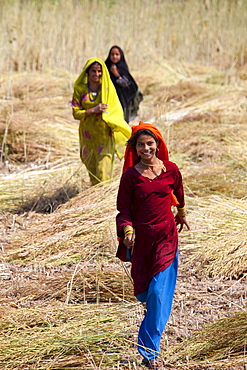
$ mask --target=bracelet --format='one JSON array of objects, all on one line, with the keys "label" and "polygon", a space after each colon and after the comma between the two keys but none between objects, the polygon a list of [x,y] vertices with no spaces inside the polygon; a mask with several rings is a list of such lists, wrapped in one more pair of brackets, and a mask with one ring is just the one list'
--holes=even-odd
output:
[{"label": "bracelet", "polygon": [[128,231],[132,231],[133,233],[133,227],[131,225],[127,225],[123,227],[124,233],[126,233]]},{"label": "bracelet", "polygon": [[127,225],[123,227],[124,234],[125,236],[131,233],[133,233],[133,227],[131,225]]},{"label": "bracelet", "polygon": [[185,217],[187,215],[187,211],[186,211],[185,207],[181,208],[177,208],[177,214],[182,217]]}]

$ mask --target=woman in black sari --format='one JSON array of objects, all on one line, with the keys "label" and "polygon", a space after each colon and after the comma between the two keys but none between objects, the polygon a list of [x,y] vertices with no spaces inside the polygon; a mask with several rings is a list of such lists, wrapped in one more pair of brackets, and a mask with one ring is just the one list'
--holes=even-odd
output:
[{"label": "woman in black sari", "polygon": [[125,120],[128,122],[136,117],[140,102],[143,100],[143,96],[140,91],[135,81],[129,72],[128,66],[125,60],[124,53],[122,49],[115,45],[111,47],[105,63],[109,71],[111,79],[116,89],[119,99],[124,111]]}]

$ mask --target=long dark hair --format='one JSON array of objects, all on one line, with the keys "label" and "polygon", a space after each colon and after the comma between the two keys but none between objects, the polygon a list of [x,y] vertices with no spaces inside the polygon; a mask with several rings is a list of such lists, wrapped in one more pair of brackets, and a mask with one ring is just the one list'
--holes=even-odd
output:
[{"label": "long dark hair", "polygon": [[159,141],[152,131],[147,129],[141,129],[137,131],[136,132],[127,142],[127,146],[134,148],[136,148],[137,141],[140,135],[148,135],[152,137],[158,145]]}]

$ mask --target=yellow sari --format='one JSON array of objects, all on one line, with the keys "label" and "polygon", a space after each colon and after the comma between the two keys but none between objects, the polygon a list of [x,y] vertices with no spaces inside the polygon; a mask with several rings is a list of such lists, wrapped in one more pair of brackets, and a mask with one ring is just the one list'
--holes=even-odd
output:
[{"label": "yellow sari", "polygon": [[[80,120],[79,132],[80,146],[80,155],[82,162],[86,165],[91,181],[93,185],[112,178],[113,174],[114,155],[116,152],[120,159],[124,157],[125,143],[131,135],[131,128],[124,119],[124,114],[115,89],[110,77],[108,70],[103,61],[97,58],[90,58],[84,67],[82,72],[74,84],[74,91],[72,103],[73,114],[74,118]],[[95,97],[88,91],[88,75],[86,71],[89,66],[94,62],[98,62],[102,66],[101,89]],[[85,111],[99,104],[100,103],[105,103],[109,106],[106,112],[86,116]]]}]

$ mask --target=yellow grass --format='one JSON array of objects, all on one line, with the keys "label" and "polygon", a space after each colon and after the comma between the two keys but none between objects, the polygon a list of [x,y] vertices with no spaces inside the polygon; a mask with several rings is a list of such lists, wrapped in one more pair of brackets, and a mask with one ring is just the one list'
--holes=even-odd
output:
[{"label": "yellow grass", "polygon": [[[245,225],[246,221],[247,115],[246,90],[246,5],[244,1],[125,1],[24,1],[1,2],[0,31],[1,60],[0,109],[0,230],[1,234],[0,293],[0,307],[1,319],[0,362],[4,369],[101,369],[120,368],[119,360],[127,358],[128,362],[120,367],[124,370],[140,368],[136,348],[136,337],[139,323],[143,316],[143,307],[134,300],[129,265],[125,266],[115,259],[117,242],[115,226],[116,198],[122,164],[116,160],[114,179],[91,188],[85,167],[80,163],[78,149],[78,122],[72,118],[70,103],[74,80],[88,57],[95,55],[105,59],[111,45],[116,43],[123,47],[132,72],[145,96],[139,111],[140,119],[158,125],[169,147],[171,160],[179,164],[184,180],[188,217],[192,230],[180,235],[181,262],[179,282],[185,291],[183,296],[180,285],[175,297],[174,312],[162,342],[162,357],[170,369],[239,369],[246,365],[246,313],[243,309],[246,298],[247,249]],[[207,311],[214,307],[216,314],[207,316],[214,322],[203,329]],[[213,283],[222,288],[221,293],[209,294]],[[179,329],[183,340],[181,347],[175,346]],[[187,315],[195,324],[202,315],[201,322],[188,328]],[[239,307],[239,312],[233,314],[231,307]],[[202,304],[205,298],[213,307]]]},{"label": "yellow grass", "polygon": [[112,44],[120,44],[126,52],[130,63],[136,70],[154,60],[158,61],[168,59],[184,61],[192,63],[201,62],[206,65],[214,64],[223,69],[231,70],[245,64],[247,60],[247,40],[245,22],[247,10],[245,1],[219,1],[209,0],[201,1],[193,0],[183,1],[157,0],[153,1],[127,0],[125,2],[108,0],[103,1],[91,0],[78,1],[72,0],[61,0],[57,1],[43,0],[38,2],[29,0],[24,2],[17,0],[1,1],[1,21],[0,28],[1,34],[0,45],[2,57],[0,67],[1,71],[45,70],[59,68],[79,73],[86,59],[94,55],[105,59]]},{"label": "yellow grass", "polygon": [[[212,324],[205,327],[205,329],[193,335],[188,340],[184,341],[182,345],[175,349],[173,347],[173,353],[170,353],[171,359],[174,360],[182,359],[192,361],[192,366],[195,359],[200,360],[209,366],[212,361],[222,360],[222,358],[227,359],[229,365],[230,358],[236,356],[236,358],[244,353],[246,349],[247,333],[247,310],[243,310],[236,313],[227,318],[222,319]],[[220,364],[224,369],[224,365]],[[241,364],[244,365],[245,361]]]},{"label": "yellow grass", "polygon": [[[98,304],[100,319],[104,320],[104,304],[118,304],[117,310],[125,310],[126,305],[133,300],[133,289],[129,274],[129,268],[125,269],[115,260],[116,244],[115,216],[116,212],[116,197],[122,163],[116,161],[114,180],[91,188],[85,167],[80,164],[78,156],[78,123],[72,119],[69,102],[72,82],[66,74],[56,76],[45,73],[42,85],[45,90],[40,89],[36,100],[36,86],[42,81],[43,75],[35,74],[29,76],[16,74],[11,77],[11,90],[10,97],[15,96],[14,103],[10,103],[0,112],[5,119],[12,112],[12,120],[7,126],[6,143],[11,143],[17,150],[15,138],[18,132],[25,151],[15,150],[21,159],[17,167],[15,154],[8,153],[7,162],[3,163],[0,185],[1,194],[2,272],[4,290],[0,303],[3,308],[11,306],[25,310],[25,315],[31,315],[36,306],[43,305],[49,311],[53,301],[55,313],[60,305],[64,310],[67,306],[72,312],[78,310],[74,305]],[[189,210],[188,219],[192,228],[192,232],[184,232],[180,237],[180,249],[185,261],[180,267],[180,271],[190,271],[200,276],[211,276],[222,279],[235,278],[245,279],[246,269],[246,236],[244,225],[246,217],[245,178],[246,160],[245,142],[246,132],[246,121],[244,93],[246,85],[236,87],[232,84],[223,87],[207,82],[208,77],[200,69],[200,78],[193,78],[193,67],[184,65],[188,76],[183,72],[183,81],[178,63],[170,68],[167,62],[162,72],[162,64],[157,65],[152,87],[148,85],[150,80],[145,72],[138,71],[138,78],[142,83],[146,95],[140,110],[140,117],[148,121],[157,122],[169,146],[171,159],[180,166],[184,179],[187,206]],[[74,333],[74,326],[66,328],[69,334],[64,337],[64,325],[55,318],[56,328],[62,335],[58,337],[52,326],[46,337],[42,339],[43,331],[35,324],[32,330],[28,326],[20,332],[10,331],[4,342],[6,349],[3,359],[11,369],[26,363],[29,369],[58,368],[69,364],[75,368],[82,364],[91,368],[106,369],[119,361],[119,353],[115,351],[115,338],[113,342],[114,355],[102,354],[100,342],[88,340],[82,350],[79,344],[82,340]],[[120,340],[120,356],[135,357],[127,366],[134,368],[136,359],[135,337],[128,342]],[[198,366],[205,367],[205,360],[196,358],[188,364],[178,360],[175,366],[194,369]],[[34,103],[34,117],[39,120],[39,130],[34,130],[31,109],[25,114],[25,109]],[[105,334],[105,326],[100,326],[96,337],[107,337],[112,344],[111,329]],[[26,343],[31,334],[37,341],[37,345],[26,348]],[[39,140],[44,140],[42,155],[34,149]],[[143,308],[132,306],[130,315],[134,317]],[[44,323],[42,312],[38,309],[36,315],[39,322]],[[137,334],[139,318],[134,322],[133,332]],[[121,330],[114,325],[115,334],[118,341]],[[22,326],[22,317],[17,316],[16,323]],[[223,359],[226,354],[219,349],[219,358]],[[46,92],[52,109],[46,106]],[[16,365],[15,355],[23,361]],[[7,79],[1,88],[7,90]],[[53,139],[46,145],[48,136]],[[161,70],[165,79],[160,80]],[[23,93],[28,86],[29,94]],[[113,313],[109,311],[112,318],[116,321]],[[54,83],[58,89],[53,92]],[[19,349],[13,352],[13,345]],[[3,324],[7,320],[4,313]],[[128,318],[125,324],[130,325]],[[238,360],[234,357],[231,363]]]},{"label": "yellow grass", "polygon": [[194,225],[193,236],[191,234],[191,248],[194,250],[192,256],[190,256],[188,264],[194,267],[195,271],[202,272],[215,278],[219,278],[236,279],[247,276],[247,234],[245,226],[247,216],[246,207],[246,200],[226,199],[224,197],[214,196],[206,199],[198,198],[193,199],[191,203],[191,218]]},{"label": "yellow grass", "polygon": [[[33,309],[27,309],[14,310],[0,319],[0,326],[2,335],[0,355],[0,362],[3,369],[17,369],[24,365],[31,369],[40,369],[44,370],[58,368],[72,362],[74,368],[92,369],[100,367],[102,363],[109,368],[124,357],[121,353],[125,352],[126,348],[133,345],[135,341],[133,337],[136,322],[140,313],[135,304],[129,305],[116,306],[109,304],[107,305],[96,305],[58,306],[50,305]],[[63,362],[58,360],[63,357]],[[133,317],[133,310],[136,311]]]},{"label": "yellow grass", "polygon": [[[70,86],[68,86],[69,81],[74,79],[68,74],[62,74],[59,79],[54,73],[50,73],[43,75],[22,73],[11,74],[7,74],[2,77],[0,92],[2,97],[2,104],[0,107],[0,137],[2,142],[0,146],[1,150],[1,160],[9,160],[17,162],[31,162],[36,165],[52,161],[70,158],[74,153],[74,158],[78,159],[78,153],[77,148],[78,142],[77,135],[78,125],[75,121],[71,120],[71,112],[70,107],[71,95]],[[64,107],[67,112],[64,115]],[[56,127],[56,131],[54,133],[54,127]]]}]

